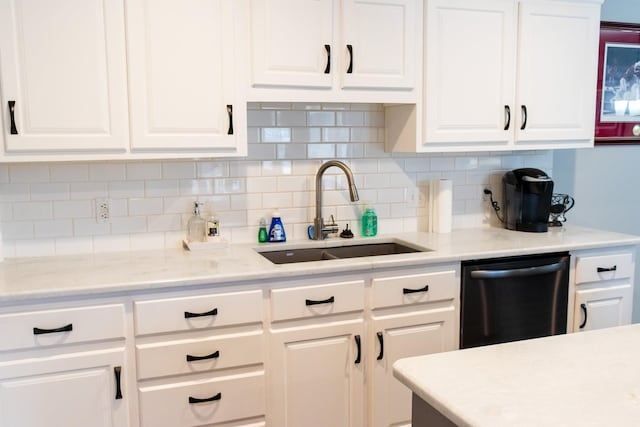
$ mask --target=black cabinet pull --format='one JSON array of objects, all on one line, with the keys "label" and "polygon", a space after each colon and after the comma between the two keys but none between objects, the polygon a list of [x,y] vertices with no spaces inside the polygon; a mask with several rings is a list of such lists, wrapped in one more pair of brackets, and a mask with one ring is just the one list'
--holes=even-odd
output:
[{"label": "black cabinet pull", "polygon": [[523,119],[523,121],[520,130],[524,130],[526,126],[527,122],[527,118],[528,114],[527,113],[527,109],[526,105],[522,105],[521,108]]},{"label": "black cabinet pull", "polygon": [[408,294],[424,292],[428,292],[430,286],[426,285],[424,287],[416,289],[407,288],[403,288],[403,294]]},{"label": "black cabinet pull", "polygon": [[233,135],[234,131],[233,126],[233,106],[231,105],[227,105],[227,110],[229,121],[228,135]]},{"label": "black cabinet pull", "polygon": [[504,106],[505,110],[505,121],[504,130],[508,130],[510,126],[511,114],[510,106],[506,105]]},{"label": "black cabinet pull", "polygon": [[617,269],[617,265],[615,265],[611,267],[598,267],[597,270],[598,273],[605,272],[609,272],[618,270]]},{"label": "black cabinet pull", "polygon": [[188,401],[189,399],[189,404],[202,403],[216,401],[221,400],[221,394],[220,392],[215,395],[211,397],[207,398],[197,398],[190,396],[189,395]]},{"label": "black cabinet pull", "polygon": [[19,134],[18,133],[15,120],[15,105],[16,101],[10,100],[9,99],[8,104],[10,116],[10,134],[15,135]]},{"label": "black cabinet pull", "polygon": [[330,73],[331,65],[331,46],[327,44],[324,45],[327,55],[327,60],[326,67],[324,71],[325,74],[329,74]]},{"label": "black cabinet pull", "polygon": [[378,353],[377,360],[382,360],[384,356],[384,350],[383,333],[381,332],[377,332],[377,337],[379,342],[380,348],[379,355]]},{"label": "black cabinet pull", "polygon": [[347,44],[346,46],[349,53],[349,58],[350,58],[349,63],[348,70],[347,68],[347,73],[350,74],[353,72],[353,48],[351,44]]},{"label": "black cabinet pull", "polygon": [[361,339],[360,335],[355,335],[354,338],[356,343],[357,349],[357,354],[356,358],[354,362],[355,364],[359,364],[361,361],[361,350],[362,352],[361,343]]},{"label": "black cabinet pull", "polygon": [[71,323],[66,325],[59,328],[49,329],[43,329],[35,327],[33,329],[33,334],[35,335],[46,334],[62,332],[68,332],[72,331],[73,327]]},{"label": "black cabinet pull", "polygon": [[186,361],[188,362],[204,360],[219,358],[220,354],[219,355],[219,351],[215,351],[215,352],[208,355],[202,356],[195,356],[187,354],[186,357]]},{"label": "black cabinet pull", "polygon": [[121,387],[121,368],[120,366],[116,366],[115,368],[114,366],[114,371],[116,387],[115,399],[118,400],[123,398]]},{"label": "black cabinet pull", "polygon": [[218,310],[219,309],[215,308],[210,311],[201,313],[184,312],[184,317],[187,318],[201,317],[210,316],[214,316],[218,314]]},{"label": "black cabinet pull", "polygon": [[582,323],[579,327],[581,329],[582,329],[586,326],[587,320],[587,308],[586,304],[582,303],[580,306],[583,312],[584,318],[584,319]]},{"label": "black cabinet pull", "polygon": [[329,298],[324,300],[314,300],[306,299],[305,301],[305,305],[308,306],[324,304],[331,304],[335,302],[335,299],[333,295]]}]

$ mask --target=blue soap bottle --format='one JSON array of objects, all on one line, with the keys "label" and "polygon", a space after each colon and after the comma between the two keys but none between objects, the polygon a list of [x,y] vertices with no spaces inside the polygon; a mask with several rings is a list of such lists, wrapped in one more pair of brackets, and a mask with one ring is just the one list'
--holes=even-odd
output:
[{"label": "blue soap bottle", "polygon": [[286,235],[284,227],[278,211],[274,211],[273,214],[269,230],[269,242],[286,242]]}]

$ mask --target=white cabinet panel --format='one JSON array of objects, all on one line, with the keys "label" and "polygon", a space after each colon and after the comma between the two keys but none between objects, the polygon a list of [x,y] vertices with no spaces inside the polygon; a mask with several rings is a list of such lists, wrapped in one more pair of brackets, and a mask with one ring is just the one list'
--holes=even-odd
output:
[{"label": "white cabinet panel", "polygon": [[325,88],[330,88],[332,84],[332,49],[335,49],[333,16],[336,5],[335,0],[251,0],[251,22],[252,85],[257,86],[266,85]]},{"label": "white cabinet panel", "polygon": [[[125,150],[128,144],[124,26],[123,1],[86,0],[51,1],[32,0],[1,0],[0,5],[0,83],[3,92],[2,109],[7,152]],[[13,114],[9,111],[9,102],[15,102]],[[11,132],[13,115],[15,132]]]},{"label": "white cabinet panel", "polygon": [[108,350],[49,357],[41,357],[0,364],[0,400],[2,404],[0,411],[0,425],[8,426],[121,427],[129,426],[128,410],[126,397],[129,391],[121,386],[122,397],[117,396],[118,386],[114,369],[119,367],[122,383],[124,384],[125,371],[124,362],[124,349]]},{"label": "white cabinet panel", "polygon": [[515,57],[516,7],[515,1],[493,0],[471,3],[465,0],[429,0],[425,26],[427,33],[425,51],[425,84],[426,144],[445,143],[449,142],[482,144],[488,141],[497,141],[505,144],[513,138],[513,112],[509,121],[509,113],[513,106],[515,77],[514,73]]},{"label": "white cabinet panel", "polygon": [[343,43],[339,48],[338,54],[343,56],[341,74],[343,79],[342,88],[368,88],[413,89],[415,84],[417,62],[415,53],[420,40],[419,27],[418,3],[413,0],[343,0],[342,12],[342,23]]},{"label": "white cabinet panel", "polygon": [[[517,114],[516,143],[554,140],[559,145],[564,141],[583,140],[589,145],[593,142],[595,117],[595,83],[597,75],[597,48],[599,37],[599,5],[588,5],[577,3],[560,3],[556,1],[520,2],[518,58]],[[526,107],[526,117],[522,116]]]},{"label": "white cabinet panel", "polygon": [[186,1],[170,0],[152,1],[132,0],[127,3],[127,30],[131,109],[132,151],[170,149],[212,151],[220,153],[237,154],[237,132],[243,134],[245,107],[236,97],[235,76],[236,57],[242,54],[235,46],[233,2],[222,0],[190,0]]},{"label": "white cabinet panel", "polygon": [[630,282],[625,284],[614,286],[606,286],[589,289],[580,289],[576,291],[574,317],[574,331],[583,331],[625,325],[631,323],[633,290]]},{"label": "white cabinet panel", "polygon": [[364,359],[362,338],[364,330],[364,323],[360,320],[351,322],[332,322],[327,326],[316,325],[279,331],[272,334],[271,349],[271,419],[268,423],[275,426],[308,427],[345,426],[363,426],[364,405],[364,375],[363,371]]}]

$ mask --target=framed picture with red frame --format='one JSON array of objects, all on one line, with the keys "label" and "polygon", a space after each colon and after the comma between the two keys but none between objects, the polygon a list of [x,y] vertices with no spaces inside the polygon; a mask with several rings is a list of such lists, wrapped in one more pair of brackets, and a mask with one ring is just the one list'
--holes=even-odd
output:
[{"label": "framed picture with red frame", "polygon": [[600,29],[600,35],[596,107],[595,134],[595,144],[640,144],[640,24],[616,23],[602,21]]}]

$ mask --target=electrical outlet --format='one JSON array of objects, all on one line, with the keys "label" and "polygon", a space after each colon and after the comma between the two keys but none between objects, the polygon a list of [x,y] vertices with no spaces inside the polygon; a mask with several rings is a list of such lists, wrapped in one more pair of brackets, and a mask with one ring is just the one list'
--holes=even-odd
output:
[{"label": "electrical outlet", "polygon": [[110,204],[108,199],[100,198],[95,199],[95,203],[96,221],[99,223],[108,223],[110,220]]},{"label": "electrical outlet", "polygon": [[404,200],[408,207],[419,207],[423,206],[425,202],[424,197],[422,193],[419,188],[405,188]]}]

